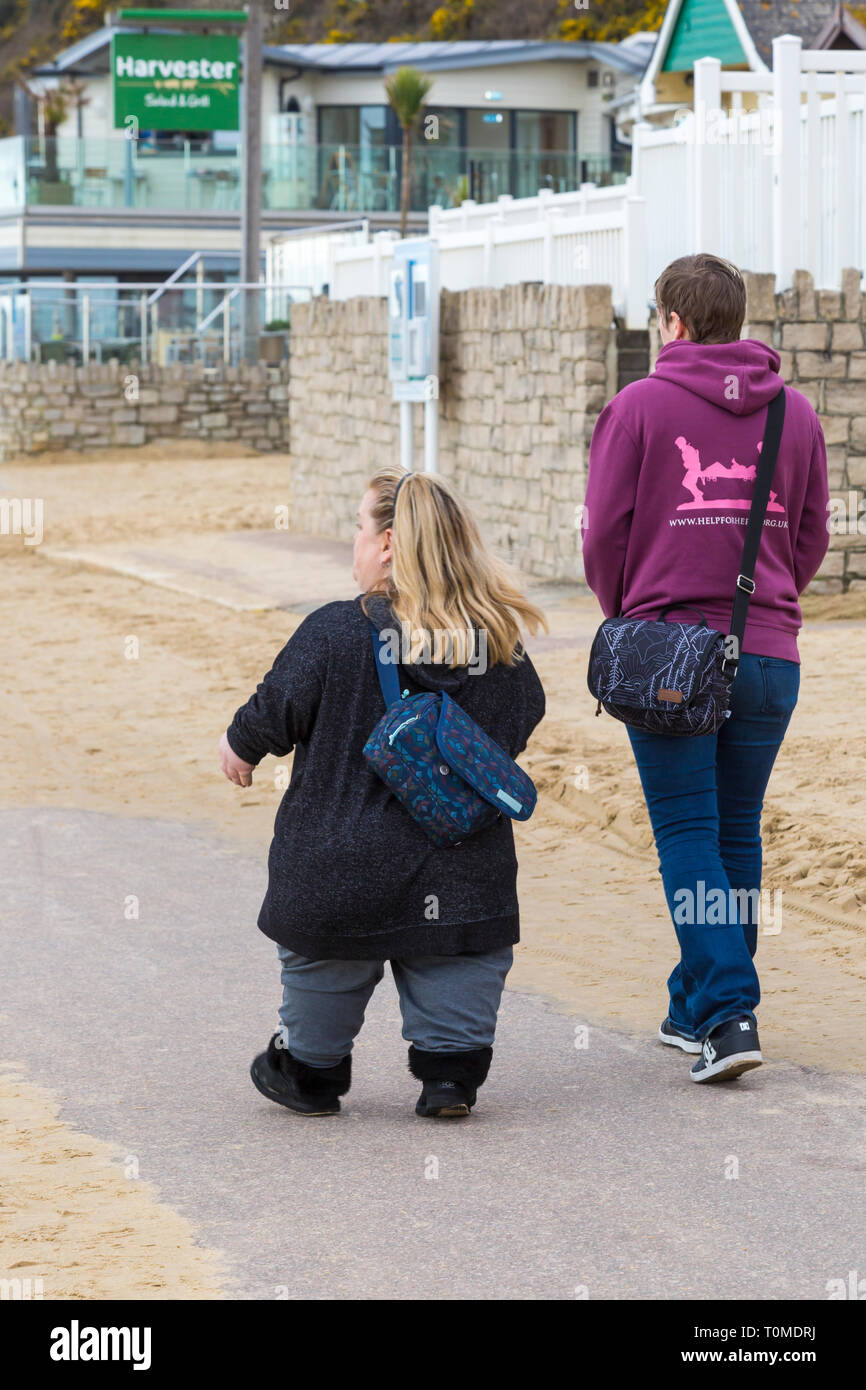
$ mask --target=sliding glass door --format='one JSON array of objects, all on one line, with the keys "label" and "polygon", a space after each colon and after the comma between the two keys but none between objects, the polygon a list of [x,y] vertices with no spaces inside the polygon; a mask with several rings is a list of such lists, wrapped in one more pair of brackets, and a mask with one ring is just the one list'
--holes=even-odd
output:
[{"label": "sliding glass door", "polygon": [[557,111],[520,111],[514,112],[515,196],[532,196],[545,187],[557,192],[576,187],[576,113]]}]

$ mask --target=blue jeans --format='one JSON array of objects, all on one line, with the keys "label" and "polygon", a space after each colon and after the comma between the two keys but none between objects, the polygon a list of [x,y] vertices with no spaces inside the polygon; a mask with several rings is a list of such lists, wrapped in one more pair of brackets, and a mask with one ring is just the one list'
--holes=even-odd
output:
[{"label": "blue jeans", "polygon": [[700,1040],[723,1022],[742,1017],[753,1018],[761,994],[754,962],[758,932],[757,903],[762,874],[761,815],[765,791],[799,693],[800,666],[787,660],[743,654],[733,688],[730,717],[716,734],[692,738],[676,738],[628,728],[654,834],[664,889],[679,942],[681,958],[668,979],[670,1020],[687,1035]]},{"label": "blue jeans", "polygon": [[[513,962],[512,946],[484,953],[406,957],[390,961],[401,1009],[404,1039],[425,1052],[467,1051],[492,1045],[504,981]],[[313,1067],[332,1067],[352,1050],[353,1042],[363,1024],[366,1007],[375,988],[384,976],[384,962],[375,960],[310,960],[278,945],[284,998],[279,1013],[283,1042],[297,1059]]]}]

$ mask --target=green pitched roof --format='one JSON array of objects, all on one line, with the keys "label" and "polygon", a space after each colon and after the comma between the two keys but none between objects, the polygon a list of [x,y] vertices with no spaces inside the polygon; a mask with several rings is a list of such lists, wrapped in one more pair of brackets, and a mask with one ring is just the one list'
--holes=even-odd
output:
[{"label": "green pitched roof", "polygon": [[684,0],[672,33],[662,65],[662,71],[690,71],[694,62],[703,57],[715,57],[725,65],[747,63],[747,58],[723,0]]}]

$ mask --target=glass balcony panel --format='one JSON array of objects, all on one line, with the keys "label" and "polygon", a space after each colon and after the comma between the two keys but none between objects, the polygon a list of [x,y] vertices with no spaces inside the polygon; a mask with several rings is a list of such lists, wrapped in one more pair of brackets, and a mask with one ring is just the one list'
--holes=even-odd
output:
[{"label": "glass balcony panel", "polygon": [[[23,204],[170,211],[240,211],[242,156],[234,149],[217,150],[210,142],[184,141],[175,146],[114,136],[97,140],[18,138],[0,141],[0,207],[11,209]],[[627,151],[597,156],[542,149],[461,148],[448,142],[427,140],[421,135],[413,139],[410,202],[411,211],[425,211],[433,202],[449,208],[469,197],[479,202],[492,201],[503,194],[526,198],[545,188],[558,192],[571,191],[587,180],[602,185],[624,181],[628,174]],[[262,154],[262,205],[269,210],[294,212],[318,210],[356,215],[377,212],[398,213],[401,205],[402,148],[377,142],[383,127],[371,107],[362,143],[300,143],[264,144]]]}]

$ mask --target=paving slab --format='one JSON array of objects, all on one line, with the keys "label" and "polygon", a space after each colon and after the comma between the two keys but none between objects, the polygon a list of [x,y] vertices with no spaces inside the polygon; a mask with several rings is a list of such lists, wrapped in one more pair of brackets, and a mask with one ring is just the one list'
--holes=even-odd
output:
[{"label": "paving slab", "polygon": [[235,611],[252,612],[274,609],[305,613],[331,600],[350,598],[358,591],[352,579],[351,545],[274,530],[196,533],[181,538],[169,537],[134,544],[110,543],[89,547],[41,546],[39,556],[50,561],[117,573],[195,598],[220,604]]}]

